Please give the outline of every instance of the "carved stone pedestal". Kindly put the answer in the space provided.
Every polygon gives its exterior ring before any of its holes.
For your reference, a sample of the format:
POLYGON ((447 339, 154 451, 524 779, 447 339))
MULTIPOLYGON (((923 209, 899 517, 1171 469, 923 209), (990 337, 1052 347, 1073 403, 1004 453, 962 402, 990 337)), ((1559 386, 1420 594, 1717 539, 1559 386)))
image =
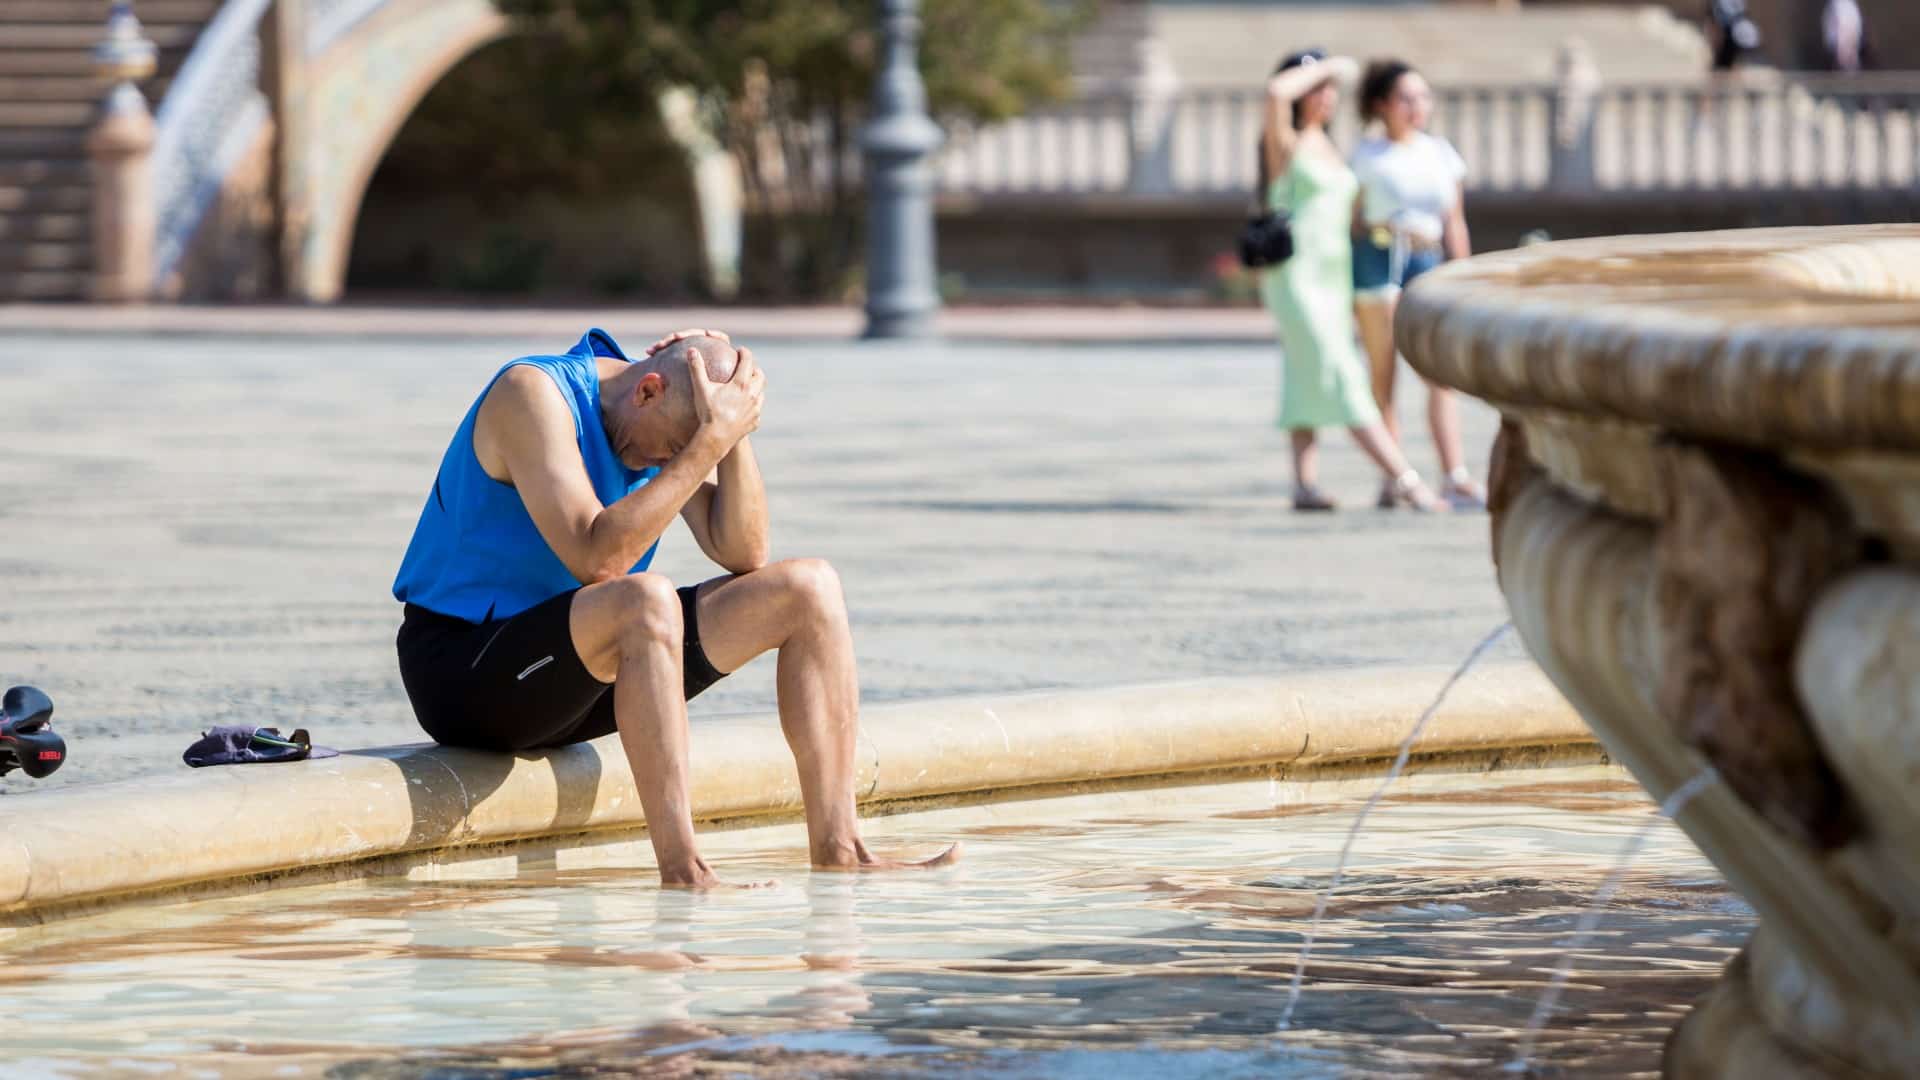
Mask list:
POLYGON ((1429 276, 1402 303, 1397 330, 1407 356, 1425 375, 1491 401, 1506 415, 1493 466, 1493 556, 1517 627, 1536 659, 1617 757, 1660 799, 1711 766, 1719 778, 1678 815, 1681 825, 1759 913, 1762 929, 1673 1036, 1665 1068, 1675 1077, 1920 1075, 1920 304, 1920 226, 1784 230, 1571 242, 1482 257, 1429 276))

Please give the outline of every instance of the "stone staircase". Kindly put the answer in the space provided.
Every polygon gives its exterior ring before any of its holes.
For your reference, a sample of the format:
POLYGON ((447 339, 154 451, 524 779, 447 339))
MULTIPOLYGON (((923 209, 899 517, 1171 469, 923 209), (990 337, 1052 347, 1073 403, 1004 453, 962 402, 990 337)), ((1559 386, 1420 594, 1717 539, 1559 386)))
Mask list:
MULTIPOLYGON (((0 0, 0 302, 31 300, 77 300, 86 298, 91 267, 90 184, 85 143, 105 88, 93 79, 90 52, 103 36, 108 4, 100 0, 0 0)), ((155 110, 202 28, 219 9, 220 0, 144 0, 134 6, 148 37, 158 48, 157 74, 140 86, 155 110)))
POLYGON ((1583 42, 1603 79, 1610 81, 1686 80, 1700 77, 1707 70, 1708 48, 1700 32, 1661 7, 1628 8, 1578 4, 1501 9, 1485 4, 1267 4, 1217 2, 1152 4, 1151 26, 1165 45, 1182 85, 1195 89, 1261 86, 1280 56, 1311 44, 1359 58, 1401 57, 1419 67, 1436 83, 1505 83, 1549 80, 1562 42, 1575 38, 1583 42))
POLYGON ((1495 84, 1549 80, 1562 42, 1577 38, 1586 45, 1603 78, 1618 81, 1682 81, 1698 77, 1707 68, 1707 46, 1697 27, 1661 7, 1574 3, 1512 9, 1482 3, 1393 0, 1278 3, 1255 0, 1108 0, 1101 18, 1076 42, 1071 59, 1082 94, 1120 93, 1141 71, 1140 41, 1150 36, 1158 40, 1155 56, 1181 87, 1192 90, 1229 90, 1260 86, 1280 56, 1311 44, 1362 58, 1398 55, 1414 63, 1437 82, 1495 84))
POLYGON ((1123 92, 1140 73, 1139 44, 1153 33, 1151 6, 1144 0, 1108 0, 1097 19, 1077 36, 1070 53, 1070 61, 1079 93, 1092 95, 1123 92))

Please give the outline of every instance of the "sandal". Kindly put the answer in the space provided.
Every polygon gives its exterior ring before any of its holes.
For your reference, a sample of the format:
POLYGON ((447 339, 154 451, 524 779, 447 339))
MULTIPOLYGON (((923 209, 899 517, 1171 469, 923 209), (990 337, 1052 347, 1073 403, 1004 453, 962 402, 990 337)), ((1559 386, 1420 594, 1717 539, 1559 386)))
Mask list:
POLYGON ((1337 503, 1314 485, 1296 487, 1293 496, 1293 509, 1298 512, 1329 512, 1337 509, 1337 503))
POLYGON ((1470 471, 1463 466, 1451 471, 1441 493, 1442 497, 1452 509, 1460 511, 1482 511, 1487 509, 1487 490, 1473 480, 1470 471))
POLYGON ((1394 479, 1390 477, 1383 479, 1375 504, 1376 508, 1382 510, 1392 510, 1397 508, 1399 502, 1395 489, 1394 479))
POLYGON ((1449 503, 1437 496, 1421 479, 1416 470, 1409 468, 1391 480, 1391 488, 1396 504, 1427 513, 1441 513, 1450 510, 1449 503))

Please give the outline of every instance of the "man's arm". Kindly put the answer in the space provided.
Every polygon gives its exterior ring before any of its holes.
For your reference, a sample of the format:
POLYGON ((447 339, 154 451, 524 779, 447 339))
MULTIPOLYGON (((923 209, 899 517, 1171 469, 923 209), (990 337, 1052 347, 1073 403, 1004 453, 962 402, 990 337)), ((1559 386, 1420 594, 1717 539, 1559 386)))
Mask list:
POLYGON ((476 449, 484 469, 515 488, 544 540, 575 578, 588 585, 625 575, 665 530, 675 514, 726 452, 717 435, 707 425, 651 482, 609 506, 602 506, 579 453, 572 415, 553 380, 530 365, 512 367, 490 391, 476 421, 476 449))
POLYGON ((717 564, 732 574, 746 574, 765 566, 770 556, 769 528, 763 481, 749 439, 743 437, 681 511, 700 548, 717 564))

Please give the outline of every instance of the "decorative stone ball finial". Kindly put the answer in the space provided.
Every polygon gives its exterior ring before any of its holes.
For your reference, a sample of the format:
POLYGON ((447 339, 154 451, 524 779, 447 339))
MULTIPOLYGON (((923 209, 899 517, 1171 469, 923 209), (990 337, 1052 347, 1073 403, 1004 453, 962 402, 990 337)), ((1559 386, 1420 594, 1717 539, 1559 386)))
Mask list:
POLYGON ((156 45, 144 36, 142 28, 129 0, 117 0, 112 4, 107 21, 106 36, 93 50, 92 57, 95 74, 104 84, 111 85, 136 82, 152 75, 156 67, 156 45))
POLYGON ((89 294, 98 302, 134 302, 146 299, 151 290, 155 219, 151 153, 156 138, 154 119, 136 83, 155 72, 156 48, 143 34, 129 0, 119 0, 110 7, 105 37, 92 52, 93 68, 103 85, 110 88, 87 141, 92 183, 93 276, 89 294))

